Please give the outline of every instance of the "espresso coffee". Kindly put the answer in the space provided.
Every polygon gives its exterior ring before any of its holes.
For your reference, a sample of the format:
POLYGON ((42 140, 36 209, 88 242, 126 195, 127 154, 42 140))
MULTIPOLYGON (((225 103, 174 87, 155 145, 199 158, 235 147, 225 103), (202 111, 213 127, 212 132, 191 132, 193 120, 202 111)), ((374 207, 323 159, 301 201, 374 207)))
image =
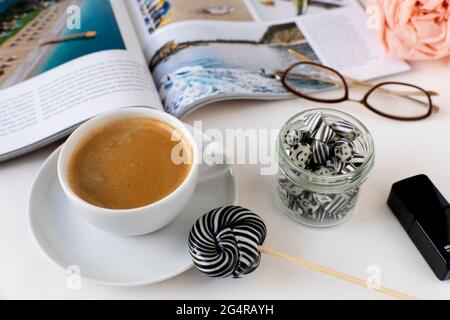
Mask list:
POLYGON ((158 119, 146 118, 130 118, 113 122, 90 133, 77 147, 69 160, 68 169, 68 180, 73 191, 82 199, 96 206, 112 209, 125 209, 138 208, 153 203, 166 197, 179 187, 189 174, 192 166, 192 148, 181 132, 169 124, 158 119), (172 159, 172 151, 176 148, 177 159, 172 159))

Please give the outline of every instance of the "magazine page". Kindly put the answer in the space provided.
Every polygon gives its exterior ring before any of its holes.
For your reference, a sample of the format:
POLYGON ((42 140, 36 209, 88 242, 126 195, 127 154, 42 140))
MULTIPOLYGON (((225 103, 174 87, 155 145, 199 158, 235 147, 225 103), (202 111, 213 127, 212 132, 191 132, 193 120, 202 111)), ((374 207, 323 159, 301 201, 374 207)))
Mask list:
POLYGON ((197 0, 193 1, 179 0, 131 0, 126 2, 129 11, 140 41, 143 47, 147 46, 152 34, 158 30, 163 29, 167 26, 181 22, 202 20, 203 21, 232 21, 249 22, 258 20, 256 11, 250 8, 249 3, 245 0, 197 0))
POLYGON ((299 27, 302 31, 312 47, 320 58, 321 63, 339 71, 348 76, 362 80, 379 78, 388 74, 394 74, 410 70, 409 64, 387 56, 384 49, 380 44, 378 33, 368 29, 367 24, 367 17, 361 6, 356 5, 352 5, 341 9, 332 10, 325 13, 320 13, 303 16, 296 21, 299 27))
POLYGON ((157 30, 174 23, 199 20, 206 21, 232 21, 237 22, 266 21, 293 19, 301 15, 307 15, 344 7, 348 5, 358 3, 357 0, 311 0, 307 1, 287 0, 197 0, 193 1, 179 0, 129 0, 127 4, 138 32, 140 41, 144 44, 149 40, 149 36, 157 30), (309 5, 304 5, 306 1, 309 5))
POLYGON ((2 23, 0 33, 0 159, 5 160, 44 145, 65 135, 78 124, 97 114, 114 108, 139 105, 162 109, 158 95, 148 69, 138 40, 135 35, 123 1, 119 0, 56 0, 52 1, 36 0, 2 0, 0 4, 0 15, 2 23))
MULTIPOLYGON (((274 24, 267 23, 183 22, 165 27, 153 34, 151 46, 146 48, 146 55, 150 57, 149 64, 162 101, 167 112, 180 116, 193 110, 193 107, 217 99, 246 98, 277 99, 290 97, 280 81, 274 75, 297 61, 288 51, 289 48, 298 51, 318 62, 318 58, 294 22, 286 22, 274 24)), ((316 88, 317 82, 310 83, 316 88)))
MULTIPOLYGON (((148 63, 166 111, 180 117, 201 105, 217 100, 242 98, 257 99, 277 99, 291 97, 277 77, 277 72, 282 72, 298 60, 289 53, 289 48, 297 51, 313 60, 337 69, 348 76, 366 80, 409 70, 410 66, 402 61, 387 57, 378 41, 373 39, 372 31, 367 28, 365 12, 357 2, 348 3, 333 10, 323 10, 319 13, 302 15, 294 19, 252 22, 240 21, 254 15, 242 1, 221 1, 222 5, 234 8, 233 14, 236 19, 232 22, 211 20, 223 20, 225 15, 210 16, 205 11, 208 6, 200 1, 194 5, 196 12, 202 12, 209 19, 200 21, 192 21, 178 18, 175 23, 170 17, 171 9, 176 15, 179 2, 171 0, 165 16, 168 22, 160 22, 165 25, 148 31, 147 11, 156 9, 143 5, 166 2, 136 0, 132 14, 134 20, 140 20, 140 37, 148 63), (347 46, 332 44, 333 37, 338 41, 344 36, 355 37, 347 46), (322 23, 337 18, 335 23, 322 23)), ((329 84, 316 81, 305 81, 302 85, 304 89, 314 91, 329 88, 329 84)))
POLYGON ((309 0, 307 6, 304 5, 305 1, 287 0, 271 0, 267 1, 261 0, 245 0, 246 3, 249 10, 256 21, 269 21, 287 19, 293 19, 301 15, 309 15, 344 7, 348 5, 354 4, 357 0, 309 0))

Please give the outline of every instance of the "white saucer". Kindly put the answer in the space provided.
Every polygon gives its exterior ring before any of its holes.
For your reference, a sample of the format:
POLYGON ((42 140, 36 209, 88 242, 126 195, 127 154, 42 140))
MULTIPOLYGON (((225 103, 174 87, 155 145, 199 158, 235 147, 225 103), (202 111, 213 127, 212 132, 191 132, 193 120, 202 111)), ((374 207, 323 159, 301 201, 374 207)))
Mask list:
POLYGON ((40 170, 33 184, 28 204, 29 220, 32 232, 38 245, 51 260, 65 270, 73 266, 79 267, 81 279, 98 284, 113 286, 135 286, 146 285, 162 281, 173 277, 187 270, 193 265, 188 252, 187 240, 189 231, 195 220, 211 209, 221 206, 235 204, 237 196, 235 181, 232 170, 227 171, 222 175, 199 185, 190 203, 175 221, 166 227, 152 234, 136 237, 123 237, 108 233, 96 228, 76 214, 67 201, 58 181, 57 174, 57 161, 60 148, 49 157, 40 170))

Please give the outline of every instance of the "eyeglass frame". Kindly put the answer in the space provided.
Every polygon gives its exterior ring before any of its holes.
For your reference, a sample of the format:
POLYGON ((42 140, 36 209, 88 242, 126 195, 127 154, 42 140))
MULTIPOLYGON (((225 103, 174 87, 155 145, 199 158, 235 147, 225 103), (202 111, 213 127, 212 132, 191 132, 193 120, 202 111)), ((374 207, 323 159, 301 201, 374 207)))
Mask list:
MULTIPOLYGON (((390 119, 402 121, 417 121, 425 119, 431 116, 433 112, 437 112, 440 109, 434 105, 430 93, 422 88, 418 86, 409 83, 388 81, 390 82, 382 82, 375 85, 371 88, 368 91, 361 100, 350 99, 349 94, 349 86, 347 81, 343 75, 334 69, 315 62, 307 61, 302 61, 295 63, 286 69, 282 74, 280 78, 281 81, 286 90, 300 97, 314 102, 325 103, 331 103, 333 104, 347 101, 358 102, 373 112, 379 115, 390 119), (399 85, 408 86, 416 89, 424 93, 424 95, 427 99, 428 103, 428 112, 422 116, 412 117, 405 117, 397 116, 385 113, 371 106, 368 100, 369 96, 377 89, 386 85, 399 85), (325 69, 335 74, 341 79, 345 92, 343 97, 338 99, 326 99, 316 98, 302 93, 292 88, 288 83, 287 77, 290 71, 301 65, 311 65, 325 69)), ((411 99, 426 106, 426 102, 420 101, 404 95, 404 98, 411 99)))

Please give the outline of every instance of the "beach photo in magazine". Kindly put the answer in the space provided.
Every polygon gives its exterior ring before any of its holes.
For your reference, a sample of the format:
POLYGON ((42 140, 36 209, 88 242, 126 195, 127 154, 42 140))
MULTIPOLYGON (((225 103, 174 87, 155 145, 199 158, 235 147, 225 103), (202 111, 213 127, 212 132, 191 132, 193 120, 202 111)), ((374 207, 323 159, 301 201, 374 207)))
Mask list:
POLYGON ((179 0, 132 0, 138 4, 141 15, 146 26, 146 30, 150 34, 162 27, 172 23, 191 20, 226 21, 253 21, 254 19, 247 5, 245 0, 197 0, 193 1, 179 0))
POLYGON ((113 49, 126 49, 123 41, 109 0, 1 0, 0 8, 0 89, 4 89, 52 69, 77 58, 96 52, 113 49), (68 14, 73 8, 74 24, 68 29, 68 14))

